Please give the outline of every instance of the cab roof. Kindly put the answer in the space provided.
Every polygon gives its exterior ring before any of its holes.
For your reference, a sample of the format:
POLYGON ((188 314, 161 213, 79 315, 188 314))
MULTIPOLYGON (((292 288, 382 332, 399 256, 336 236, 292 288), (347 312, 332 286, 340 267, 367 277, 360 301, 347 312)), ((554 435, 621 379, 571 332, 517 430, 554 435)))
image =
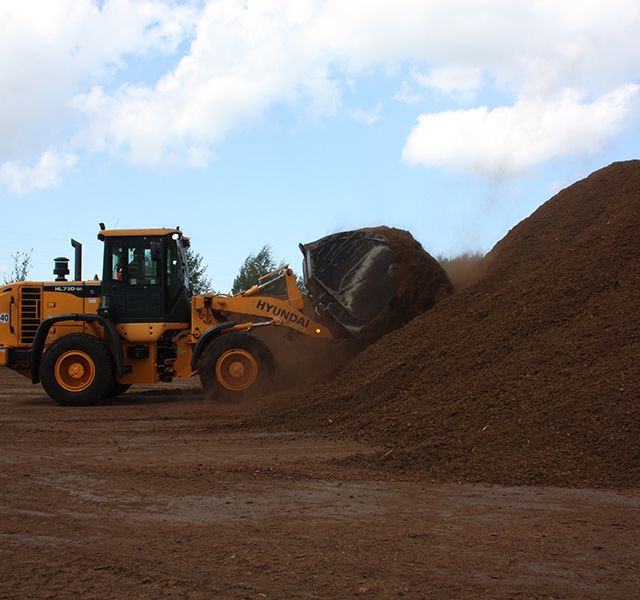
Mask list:
POLYGON ((107 237, 125 237, 148 236, 164 236, 177 234, 182 237, 183 233, 179 229, 167 228, 157 228, 155 229, 122 229, 100 230, 98 234, 98 239, 103 240, 107 237))

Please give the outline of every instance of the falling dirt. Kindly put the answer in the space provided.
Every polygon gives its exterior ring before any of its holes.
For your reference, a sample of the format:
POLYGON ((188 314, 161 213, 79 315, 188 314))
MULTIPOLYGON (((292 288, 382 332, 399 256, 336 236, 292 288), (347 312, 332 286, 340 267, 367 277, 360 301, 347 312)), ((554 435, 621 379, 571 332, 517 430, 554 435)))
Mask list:
POLYGON ((485 274, 489 264, 489 260, 479 253, 466 253, 449 259, 439 259, 440 264, 446 273, 454 290, 458 292, 475 285, 485 274))

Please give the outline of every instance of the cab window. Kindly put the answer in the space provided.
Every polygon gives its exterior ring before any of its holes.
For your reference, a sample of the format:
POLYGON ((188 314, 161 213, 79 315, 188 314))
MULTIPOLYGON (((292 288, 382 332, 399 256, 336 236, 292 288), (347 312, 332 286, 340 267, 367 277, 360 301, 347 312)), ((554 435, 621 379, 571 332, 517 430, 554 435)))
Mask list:
POLYGON ((171 305, 176 300, 184 285, 184 272, 182 256, 180 254, 177 240, 169 240, 167 251, 167 278, 166 276, 168 291, 169 301, 171 305))
POLYGON ((160 285, 159 262, 153 259, 149 240, 141 240, 139 241, 130 241, 127 251, 127 269, 126 280, 129 285, 160 285))
POLYGON ((125 257, 125 250, 124 246, 120 244, 121 245, 113 245, 111 252, 111 276, 112 280, 118 281, 122 281, 124 276, 123 271, 124 271, 125 257))

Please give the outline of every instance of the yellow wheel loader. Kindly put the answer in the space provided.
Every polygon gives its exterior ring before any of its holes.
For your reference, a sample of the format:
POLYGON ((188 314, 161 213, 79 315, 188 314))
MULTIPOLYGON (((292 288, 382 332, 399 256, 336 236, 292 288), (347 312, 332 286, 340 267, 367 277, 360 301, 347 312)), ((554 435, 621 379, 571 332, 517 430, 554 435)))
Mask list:
POLYGON ((382 235, 359 231, 339 233, 300 247, 304 255, 303 273, 308 295, 302 295, 292 271, 286 265, 263 277, 253 287, 236 295, 216 294, 191 295, 186 255, 189 239, 178 229, 107 230, 102 223, 97 237, 104 242, 103 279, 82 281, 82 245, 71 239, 75 252, 74 280, 68 280, 68 258, 55 258, 54 282, 16 282, 0 287, 0 363, 43 385, 50 397, 63 406, 92 404, 125 392, 132 384, 150 384, 198 374, 205 389, 219 396, 239 397, 268 387, 278 363, 267 345, 252 333, 258 327, 283 327, 301 335, 327 340, 346 335, 357 338, 383 317, 394 295, 393 254, 382 235), (285 280, 286 295, 267 295, 268 287, 278 280, 285 280))

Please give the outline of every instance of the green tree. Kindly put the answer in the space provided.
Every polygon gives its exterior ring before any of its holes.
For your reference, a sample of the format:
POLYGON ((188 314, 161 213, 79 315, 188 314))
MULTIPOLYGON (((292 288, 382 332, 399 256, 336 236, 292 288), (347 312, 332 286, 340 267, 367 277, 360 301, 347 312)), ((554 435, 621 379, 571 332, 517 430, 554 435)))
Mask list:
MULTIPOLYGON (((269 245, 264 245, 260 251, 254 254, 249 254, 240 268, 239 274, 234 278, 232 289, 232 293, 234 294, 247 289, 256 284, 260 277, 276 269, 277 265, 272 255, 269 245)), ((283 286, 279 286, 275 284, 272 289, 272 293, 278 293, 283 290, 283 286)))
POLYGON ((27 280, 32 266, 31 261, 31 256, 33 249, 26 251, 17 251, 13 254, 11 256, 13 263, 12 268, 9 274, 4 273, 4 283, 6 284, 14 282, 23 281, 27 280))
MULTIPOLYGON (((234 280, 231 293, 236 294, 241 291, 248 289, 257 283, 260 277, 277 269, 284 266, 284 261, 276 262, 273 256, 269 245, 265 244, 260 251, 254 254, 249 254, 240 268, 239 273, 234 280)), ((280 279, 265 288, 265 293, 273 295, 286 295, 286 284, 284 279, 280 279)), ((296 276, 296 281, 298 286, 303 293, 307 293, 301 276, 296 276)))
POLYGON ((186 249, 187 263, 189 271, 189 280, 191 288, 191 293, 194 295, 199 295, 205 293, 212 292, 211 280, 207 276, 207 267, 202 264, 203 260, 202 256, 188 247, 186 249))

